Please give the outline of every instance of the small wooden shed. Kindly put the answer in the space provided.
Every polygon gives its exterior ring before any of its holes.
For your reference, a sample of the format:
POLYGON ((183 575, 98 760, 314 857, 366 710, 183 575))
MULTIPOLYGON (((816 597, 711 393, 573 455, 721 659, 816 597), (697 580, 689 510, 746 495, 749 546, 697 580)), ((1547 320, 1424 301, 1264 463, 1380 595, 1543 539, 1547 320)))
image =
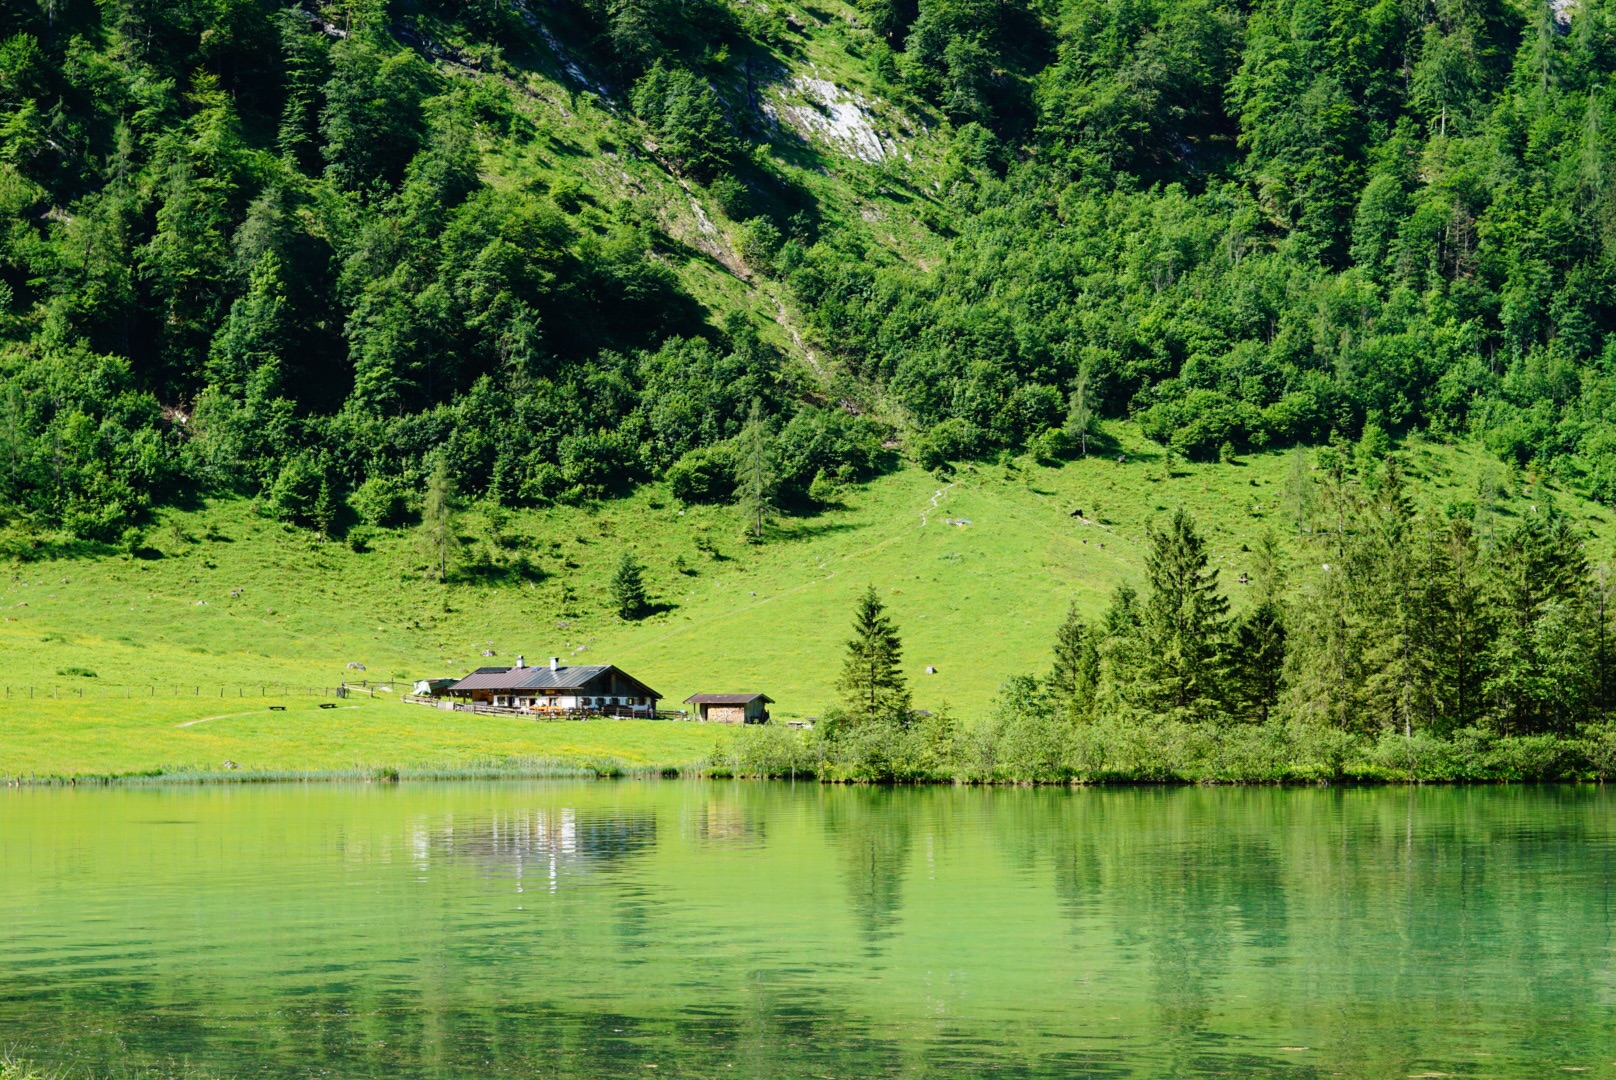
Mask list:
POLYGON ((698 719, 704 721, 738 724, 761 724, 768 721, 769 715, 766 706, 773 703, 771 699, 762 693, 740 693, 736 694, 696 694, 684 700, 686 704, 695 705, 698 719))

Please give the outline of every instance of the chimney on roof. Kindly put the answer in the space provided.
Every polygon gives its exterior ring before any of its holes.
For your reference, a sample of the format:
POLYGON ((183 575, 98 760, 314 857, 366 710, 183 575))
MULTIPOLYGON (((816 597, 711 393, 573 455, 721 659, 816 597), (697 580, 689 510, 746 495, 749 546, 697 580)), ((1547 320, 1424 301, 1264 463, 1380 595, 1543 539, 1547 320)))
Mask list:
POLYGON ((525 658, 523 655, 519 654, 516 660, 515 668, 520 669, 525 668, 525 658))
POLYGON ((561 665, 561 657, 552 656, 550 659, 550 667, 552 671, 557 671, 561 665))

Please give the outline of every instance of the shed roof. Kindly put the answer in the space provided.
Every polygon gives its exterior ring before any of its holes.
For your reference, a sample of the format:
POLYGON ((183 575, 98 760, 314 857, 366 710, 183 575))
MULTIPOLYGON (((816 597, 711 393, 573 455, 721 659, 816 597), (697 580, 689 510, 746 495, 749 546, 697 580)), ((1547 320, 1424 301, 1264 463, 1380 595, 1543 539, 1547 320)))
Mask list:
POLYGON ((479 668, 449 688, 455 691, 487 690, 502 691, 515 690, 552 691, 580 689, 602 676, 615 671, 618 676, 640 688, 646 697, 661 698, 659 694, 643 683, 611 665, 582 665, 553 668, 545 666, 502 668, 479 668))
POLYGON ((695 694, 684 700, 687 704, 743 705, 760 700, 766 703, 773 703, 773 699, 761 693, 742 693, 738 694, 695 694))

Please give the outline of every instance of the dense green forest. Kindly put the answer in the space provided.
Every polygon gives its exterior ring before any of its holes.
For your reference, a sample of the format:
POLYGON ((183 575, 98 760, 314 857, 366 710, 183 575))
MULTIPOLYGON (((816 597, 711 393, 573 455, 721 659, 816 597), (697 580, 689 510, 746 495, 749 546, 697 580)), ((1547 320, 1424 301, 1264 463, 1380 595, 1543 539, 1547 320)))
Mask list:
POLYGON ((841 18, 731 0, 569 0, 537 10, 516 1, 367 0, 283 8, 273 0, 25 0, 0 10, 0 454, 0 508, 27 524, 115 542, 153 506, 203 489, 252 493, 283 518, 327 530, 354 514, 386 525, 418 498, 429 457, 442 451, 460 490, 506 504, 601 497, 667 475, 685 498, 728 498, 736 484, 735 441, 756 401, 769 441, 775 501, 807 500, 814 478, 855 479, 883 466, 883 442, 930 466, 1007 449, 1066 454, 1097 416, 1132 416, 1171 450, 1192 456, 1418 427, 1440 437, 1477 434, 1493 452, 1616 500, 1616 353, 1607 347, 1616 209, 1610 174, 1616 8, 1602 0, 867 0, 841 18), (628 206, 582 208, 576 184, 490 182, 489 160, 546 134, 518 104, 513 62, 557 41, 599 78, 594 91, 631 123, 656 163, 745 227, 750 268, 783 283, 825 364, 810 368, 765 340, 752 314, 698 302, 667 267, 665 236, 628 206), (939 260, 905 260, 857 215, 835 213, 784 164, 755 80, 823 31, 838 33, 873 85, 938 128, 947 165, 933 180, 889 153, 862 183, 945 242, 939 260))

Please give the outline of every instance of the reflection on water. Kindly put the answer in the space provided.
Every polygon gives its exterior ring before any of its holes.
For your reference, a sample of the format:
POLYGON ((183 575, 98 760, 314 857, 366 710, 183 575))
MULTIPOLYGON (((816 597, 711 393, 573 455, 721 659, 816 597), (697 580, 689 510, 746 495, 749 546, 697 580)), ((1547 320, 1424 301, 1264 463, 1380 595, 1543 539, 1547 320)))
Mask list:
POLYGON ((483 865, 493 873, 512 874, 519 882, 537 874, 555 886, 563 873, 585 873, 609 868, 615 863, 655 847, 657 823, 655 813, 645 808, 605 812, 590 808, 563 807, 512 808, 466 819, 444 821, 435 830, 423 823, 415 837, 415 851, 422 864, 431 859, 456 860, 483 865))
POLYGON ((669 782, 5 791, 0 799, 0 1048, 89 1069, 168 1062, 222 1075, 847 1077, 1004 1075, 1030 1077, 1542 1075, 1568 1069, 1615 1072, 1611 797, 1599 788, 1319 790, 920 790, 669 782))

